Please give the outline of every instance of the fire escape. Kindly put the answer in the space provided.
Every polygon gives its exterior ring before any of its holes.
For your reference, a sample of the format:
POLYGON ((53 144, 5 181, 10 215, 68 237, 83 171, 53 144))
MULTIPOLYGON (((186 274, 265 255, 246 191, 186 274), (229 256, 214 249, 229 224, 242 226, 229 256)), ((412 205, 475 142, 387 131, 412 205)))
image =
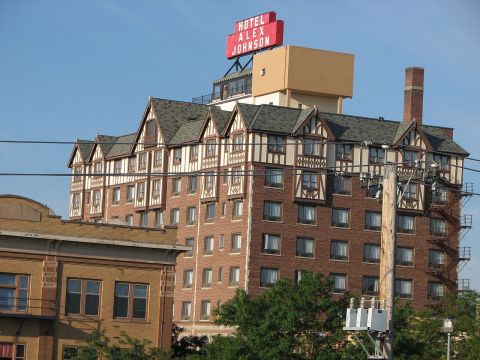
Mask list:
MULTIPOLYGON (((434 276, 452 288, 457 288, 459 291, 470 290, 470 279, 463 279, 458 278, 458 274, 463 270, 470 260, 471 248, 459 246, 457 249, 452 248, 448 239, 446 229, 431 229, 429 241, 433 243, 444 251, 447 256, 457 258, 457 263, 445 262, 445 258, 429 258, 428 274, 434 276), (457 279, 450 279, 448 274, 457 266, 457 279)), ((440 185, 437 183, 432 183, 432 197, 431 201, 430 212, 445 220, 448 226, 456 230, 458 234, 458 245, 466 235, 472 227, 472 215, 469 214, 457 215, 452 211, 455 209, 455 202, 458 201, 459 208, 459 214, 473 195, 473 183, 465 183, 461 191, 457 194, 461 196, 447 196, 447 192, 448 184, 444 183, 440 185)))

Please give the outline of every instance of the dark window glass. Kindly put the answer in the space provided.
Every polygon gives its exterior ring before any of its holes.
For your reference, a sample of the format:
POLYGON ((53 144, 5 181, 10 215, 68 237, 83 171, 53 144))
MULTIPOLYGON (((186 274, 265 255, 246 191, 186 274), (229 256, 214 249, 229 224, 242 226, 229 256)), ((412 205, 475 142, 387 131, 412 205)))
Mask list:
POLYGON ((89 279, 86 283, 85 306, 85 315, 98 315, 99 313, 100 288, 100 281, 89 281, 89 279))
POLYGON ((144 319, 146 316, 147 294, 147 285, 139 284, 135 285, 133 285, 134 287, 133 302, 133 313, 132 317, 137 318, 144 319))
POLYGON ((80 314, 81 301, 82 285, 81 280, 75 279, 68 279, 67 284, 67 314, 80 314))
POLYGON ((114 317, 128 317, 129 297, 129 284, 123 283, 116 283, 115 286, 114 310, 114 317))

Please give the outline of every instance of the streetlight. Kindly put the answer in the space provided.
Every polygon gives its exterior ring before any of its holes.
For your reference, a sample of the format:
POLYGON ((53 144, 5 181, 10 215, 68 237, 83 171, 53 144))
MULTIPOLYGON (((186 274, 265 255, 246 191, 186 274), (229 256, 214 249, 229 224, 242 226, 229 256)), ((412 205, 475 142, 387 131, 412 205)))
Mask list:
POLYGON ((451 334, 453 331, 453 323, 451 319, 447 318, 446 317, 443 321, 442 331, 445 333, 447 333, 448 338, 447 347, 447 360, 450 360, 450 350, 451 338, 451 334))

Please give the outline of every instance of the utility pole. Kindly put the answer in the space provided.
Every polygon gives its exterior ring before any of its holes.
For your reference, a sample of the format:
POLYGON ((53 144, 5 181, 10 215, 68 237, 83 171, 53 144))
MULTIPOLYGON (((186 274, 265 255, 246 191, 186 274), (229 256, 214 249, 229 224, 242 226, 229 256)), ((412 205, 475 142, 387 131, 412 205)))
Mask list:
POLYGON ((395 285, 395 260, 397 204, 397 169, 396 164, 384 164, 382 210, 381 254, 380 259, 379 296, 380 300, 385 302, 385 308, 387 311, 387 320, 389 331, 385 340, 383 350, 385 358, 389 360, 393 359, 393 337, 394 333, 393 324, 395 285))

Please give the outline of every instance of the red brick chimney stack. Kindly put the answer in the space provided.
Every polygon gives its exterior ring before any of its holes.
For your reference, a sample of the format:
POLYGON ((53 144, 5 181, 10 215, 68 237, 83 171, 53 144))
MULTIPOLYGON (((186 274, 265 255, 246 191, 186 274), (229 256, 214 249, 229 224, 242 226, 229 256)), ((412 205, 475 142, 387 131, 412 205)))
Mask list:
POLYGON ((423 104, 424 82, 424 69, 420 67, 408 67, 405 71, 404 105, 404 116, 403 114, 404 123, 415 119, 420 125, 422 122, 423 104))

